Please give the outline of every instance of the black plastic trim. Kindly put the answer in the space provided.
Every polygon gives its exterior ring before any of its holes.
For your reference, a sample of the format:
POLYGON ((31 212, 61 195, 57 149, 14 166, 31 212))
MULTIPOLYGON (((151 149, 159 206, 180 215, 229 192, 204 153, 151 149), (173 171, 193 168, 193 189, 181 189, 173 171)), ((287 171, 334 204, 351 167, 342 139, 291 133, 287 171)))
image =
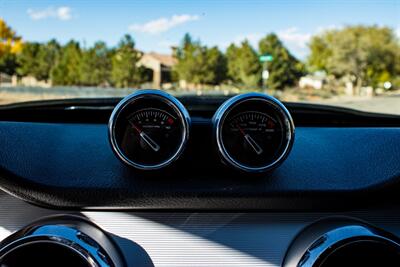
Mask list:
POLYGON ((193 135, 183 156, 173 165, 166 169, 149 173, 127 167, 116 158, 108 144, 107 135, 107 126, 102 124, 40 123, 0 122, 0 188, 20 198, 38 205, 56 208, 88 209, 109 208, 127 209, 131 208, 152 209, 233 209, 237 210, 250 209, 307 209, 364 206, 385 202, 392 204, 400 202, 398 197, 400 177, 400 128, 348 128, 298 127, 296 138, 291 154, 283 164, 273 172, 260 175, 249 175, 229 168, 220 162, 213 144, 208 124, 193 123, 193 135))

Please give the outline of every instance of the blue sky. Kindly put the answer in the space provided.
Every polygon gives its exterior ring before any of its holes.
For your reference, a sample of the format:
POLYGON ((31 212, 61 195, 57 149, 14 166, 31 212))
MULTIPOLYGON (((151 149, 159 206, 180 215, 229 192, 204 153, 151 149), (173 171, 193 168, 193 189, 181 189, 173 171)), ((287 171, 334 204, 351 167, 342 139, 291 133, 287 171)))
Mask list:
POLYGON ((102 40, 111 46, 116 45, 123 34, 130 33, 134 38, 138 48, 145 51, 170 52, 170 46, 178 44, 187 31, 195 38, 199 38, 206 45, 216 45, 223 49, 231 42, 238 43, 246 38, 256 46, 258 40, 269 32, 277 33, 292 53, 301 58, 305 58, 308 52, 307 43, 311 36, 325 29, 338 28, 348 25, 358 24, 390 26, 400 35, 400 0, 373 0, 303 1, 288 0, 274 1, 206 0, 198 1, 180 0, 160 1, 91 1, 87 0, 79 1, 26 1, 0 0, 0 17, 4 18, 25 40, 42 42, 54 38, 64 43, 71 39, 77 40, 88 47, 98 40, 102 40))

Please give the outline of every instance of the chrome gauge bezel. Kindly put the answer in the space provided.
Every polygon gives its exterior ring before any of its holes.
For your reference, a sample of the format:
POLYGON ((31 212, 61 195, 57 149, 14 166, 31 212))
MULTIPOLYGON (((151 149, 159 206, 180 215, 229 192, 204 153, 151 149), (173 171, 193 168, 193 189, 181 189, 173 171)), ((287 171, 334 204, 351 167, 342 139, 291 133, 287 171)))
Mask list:
POLYGON ((273 169, 283 162, 288 155, 292 147, 294 139, 295 129, 293 120, 289 112, 286 108, 280 101, 273 97, 262 93, 248 93, 235 96, 229 99, 222 104, 216 112, 213 118, 214 138, 218 148, 218 152, 227 163, 236 168, 248 172, 256 173, 259 172, 265 172, 273 169), (255 167, 247 166, 239 162, 230 156, 224 145, 222 134, 221 134, 225 119, 234 108, 241 104, 251 100, 251 101, 255 100, 262 101, 269 105, 274 107, 281 114, 284 119, 282 123, 285 127, 287 141, 283 150, 279 157, 271 163, 265 166, 255 167))
POLYGON ((379 229, 360 220, 355 218, 341 216, 343 217, 330 217, 319 220, 309 225, 297 235, 289 246, 281 266, 285 267, 310 266, 320 266, 319 262, 330 254, 334 253, 337 249, 355 242, 360 242, 371 241, 380 242, 396 248, 400 251, 400 244, 397 237, 383 230, 379 229))
POLYGON ((191 121, 188 111, 179 100, 167 93, 159 90, 145 89, 147 90, 140 90, 126 97, 120 101, 114 109, 109 120, 108 126, 109 140, 113 151, 121 161, 130 166, 142 170, 154 170, 166 167, 179 158, 183 151, 188 141, 191 121), (171 107, 177 114, 179 119, 182 124, 182 140, 176 152, 169 158, 157 164, 147 165, 136 162, 133 161, 124 154, 120 148, 116 139, 115 132, 115 127, 121 113, 128 105, 132 105, 136 101, 145 99, 148 98, 156 98, 171 107))

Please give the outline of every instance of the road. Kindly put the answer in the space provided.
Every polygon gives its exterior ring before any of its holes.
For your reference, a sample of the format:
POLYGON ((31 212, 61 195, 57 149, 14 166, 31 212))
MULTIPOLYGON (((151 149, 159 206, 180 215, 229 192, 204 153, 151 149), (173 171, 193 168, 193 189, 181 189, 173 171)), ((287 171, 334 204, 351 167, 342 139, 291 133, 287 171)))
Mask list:
POLYGON ((392 114, 396 114, 400 115, 400 94, 394 94, 396 95, 376 96, 378 97, 368 98, 353 99, 347 98, 330 100, 322 101, 318 101, 322 104, 341 106, 354 109, 370 112, 385 113, 392 114))
MULTIPOLYGON (((110 97, 122 97, 135 91, 136 90, 130 89, 100 88, 80 87, 69 87, 47 88, 18 87, 2 88, 0 87, 0 105, 17 102, 52 99, 73 98, 110 97)), ((396 94, 395 94, 365 98, 357 97, 338 97, 331 99, 313 101, 312 103, 318 103, 322 104, 340 106, 371 112, 395 114, 400 115, 400 91, 396 94)), ((211 92, 207 92, 208 95, 211 92)))

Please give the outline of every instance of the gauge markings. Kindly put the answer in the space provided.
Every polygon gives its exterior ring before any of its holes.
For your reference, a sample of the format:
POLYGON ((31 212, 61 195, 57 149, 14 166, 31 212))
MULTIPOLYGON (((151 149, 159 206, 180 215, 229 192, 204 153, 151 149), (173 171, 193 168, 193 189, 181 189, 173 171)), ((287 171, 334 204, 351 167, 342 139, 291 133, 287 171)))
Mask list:
POLYGON ((160 109, 154 108, 146 108, 148 109, 143 109, 139 110, 132 114, 127 117, 128 120, 133 120, 138 121, 151 118, 154 120, 154 119, 158 119, 165 122, 166 121, 170 119, 173 123, 176 119, 176 117, 165 111, 160 109))
POLYGON ((231 116, 227 116, 224 120, 222 130, 223 140, 222 140, 225 150, 229 155, 230 158, 243 165, 248 166, 251 168, 262 168, 266 166, 276 158, 281 148, 282 142, 282 124, 278 122, 279 118, 276 113, 272 113, 267 108, 265 112, 259 106, 260 110, 250 110, 234 112, 231 116))
POLYGON ((237 130, 239 126, 247 132, 253 132, 262 131, 268 133, 274 133, 275 131, 276 120, 264 113, 259 112, 255 111, 245 111, 247 112, 240 113, 233 117, 230 121, 230 125, 233 131, 237 130))
POLYGON ((175 116, 165 110, 154 108, 145 108, 143 109, 139 109, 127 116, 127 133, 129 137, 126 142, 129 143, 130 151, 136 151, 136 154, 131 154, 132 159, 139 159, 143 162, 150 162, 159 161, 170 156, 179 147, 181 139, 181 131, 183 125, 179 123, 175 116))
POLYGON ((174 97, 164 92, 157 90, 140 90, 122 100, 113 111, 109 124, 109 136, 113 150, 123 162, 133 167, 144 170, 149 170, 158 169, 167 166, 179 157, 183 150, 188 139, 190 120, 189 114, 182 104, 174 97))

